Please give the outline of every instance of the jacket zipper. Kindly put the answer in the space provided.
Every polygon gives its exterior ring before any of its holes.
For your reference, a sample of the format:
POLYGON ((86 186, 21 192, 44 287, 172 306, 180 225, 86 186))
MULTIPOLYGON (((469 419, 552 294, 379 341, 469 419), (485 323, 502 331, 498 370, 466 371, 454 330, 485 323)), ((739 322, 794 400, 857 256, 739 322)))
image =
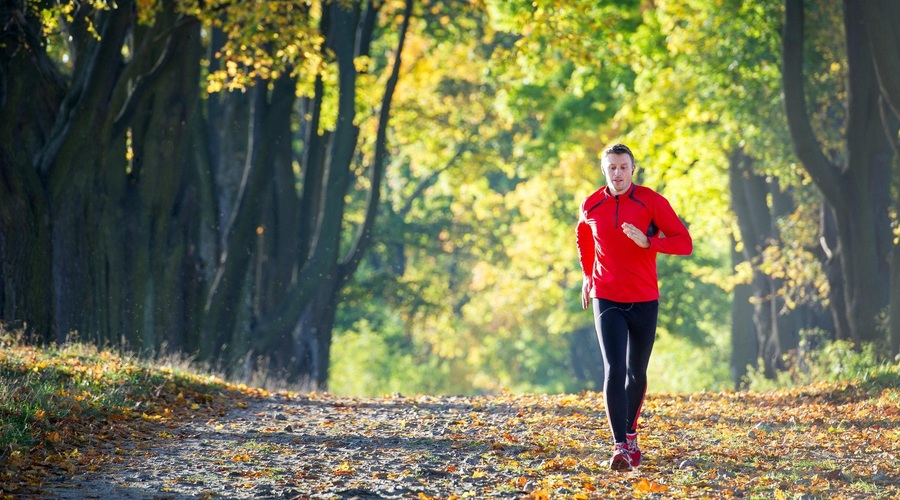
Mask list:
POLYGON ((619 196, 621 195, 615 195, 616 208, 615 213, 614 224, 614 228, 616 228, 620 225, 618 224, 619 208, 619 196))

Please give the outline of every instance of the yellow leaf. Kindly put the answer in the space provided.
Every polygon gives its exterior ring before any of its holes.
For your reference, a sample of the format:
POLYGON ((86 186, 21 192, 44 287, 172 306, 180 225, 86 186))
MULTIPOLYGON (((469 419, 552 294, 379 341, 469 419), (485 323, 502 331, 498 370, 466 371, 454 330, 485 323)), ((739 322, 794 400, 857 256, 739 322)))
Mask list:
POLYGON ((472 477, 475 478, 479 478, 484 477, 488 474, 486 472, 478 470, 477 470, 473 472, 472 477))
POLYGON ((200 405, 196 403, 195 403, 191 405, 191 409, 194 410, 198 410, 200 409, 200 405))
POLYGON ((334 475, 351 475, 356 472, 354 467, 348 462, 344 460, 333 472, 334 475))
POLYGON ((550 500, 550 494, 545 490, 535 490, 526 498, 530 498, 532 500, 550 500))

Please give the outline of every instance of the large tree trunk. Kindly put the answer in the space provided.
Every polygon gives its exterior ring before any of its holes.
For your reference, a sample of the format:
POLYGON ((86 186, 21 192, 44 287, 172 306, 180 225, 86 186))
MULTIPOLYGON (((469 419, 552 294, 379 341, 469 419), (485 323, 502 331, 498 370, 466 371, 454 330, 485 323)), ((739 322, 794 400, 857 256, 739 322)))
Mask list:
POLYGON ((0 2, 0 23, 3 27, 4 43, 0 45, 0 113, 4 117, 0 122, 0 241, 0 318, 22 324, 33 340, 54 340, 52 289, 50 285, 51 254, 49 235, 49 208, 39 175, 32 162, 51 133, 65 89, 65 83, 45 53, 29 49, 40 44, 40 20, 33 17, 37 12, 25 8, 25 0, 0 2))
POLYGON ((133 3, 128 1, 96 17, 100 40, 85 43, 77 55, 73 83, 62 104, 53 132, 38 157, 37 168, 44 176, 50 204, 52 267, 57 340, 64 342, 70 332, 79 332, 89 338, 106 337, 103 333, 106 293, 102 257, 95 253, 102 244, 103 214, 115 200, 107 198, 109 188, 115 189, 116 178, 124 184, 125 135, 113 135, 115 120, 123 103, 120 86, 125 68, 122 64, 121 50, 133 20, 133 3), (115 158, 121 159, 123 163, 115 164, 115 158))
MULTIPOLYGON (((199 82, 201 53, 200 24, 192 21, 174 29, 168 50, 176 51, 180 56, 172 62, 135 113, 131 123, 132 158, 125 198, 116 213, 122 213, 121 207, 127 207, 121 226, 130 228, 131 238, 116 240, 130 254, 128 258, 117 260, 106 258, 112 272, 109 281, 125 276, 134 286, 124 288, 115 297, 130 297, 121 305, 134 307, 129 316, 121 319, 122 334, 128 333, 134 343, 154 352, 164 344, 171 349, 183 345, 187 317, 196 314, 196 310, 185 310, 186 297, 184 269, 191 266, 189 250, 195 236, 185 232, 186 223, 197 214, 181 213, 191 161, 189 128, 197 108, 200 88, 191 82, 199 82)), ((157 25, 175 26, 178 20, 172 11, 157 16, 157 25)), ((159 35, 154 30, 144 36, 154 37, 159 35)), ((113 182, 122 183, 121 172, 113 182)), ((142 73, 150 73, 153 67, 147 67, 142 73)), ((148 59, 155 62, 162 54, 148 59)))
POLYGON ((307 305, 300 318, 299 324, 294 336, 296 361, 299 369, 299 377, 297 381, 303 386, 323 389, 327 388, 328 378, 328 373, 330 366, 330 350, 332 334, 337 307, 338 281, 333 273, 326 273, 327 278, 321 286, 318 293, 307 305))
POLYGON ((203 340, 200 353, 201 358, 222 363, 229 372, 235 367, 245 352, 247 334, 249 330, 249 299, 253 294, 250 268, 255 256, 256 236, 260 221, 259 205, 266 183, 271 174, 271 164, 263 160, 261 152, 266 138, 267 89, 265 85, 259 83, 250 90, 250 105, 247 147, 244 158, 243 175, 231 213, 222 230, 225 236, 223 248, 204 312, 203 340))
POLYGON ((192 268, 183 261, 191 246, 183 229, 188 221, 178 210, 182 194, 187 132, 198 99, 199 57, 199 24, 178 15, 170 4, 152 27, 137 28, 133 1, 125 0, 106 11, 78 10, 65 28, 71 39, 72 78, 66 82, 56 74, 40 40, 40 20, 27 17, 34 11, 10 2, 3 3, 4 15, 20 16, 11 24, 22 29, 21 45, 6 44, 13 52, 3 55, 3 66, 16 67, 15 78, 8 81, 3 102, 20 107, 16 113, 28 121, 28 127, 1 128, 4 139, 0 155, 4 160, 3 194, 23 204, 2 204, 13 209, 0 228, 15 228, 19 234, 12 245, 0 230, 4 264, 17 262, 12 273, 3 265, 3 290, 4 318, 15 318, 28 307, 25 317, 57 341, 66 341, 71 333, 100 344, 125 344, 138 350, 155 351, 162 342, 180 342, 192 312, 184 309, 183 271, 192 268), (28 299, 32 292, 45 297, 40 308, 30 308, 28 299), (99 40, 88 32, 88 23, 97 28, 99 40), (128 46, 129 59, 123 58, 123 46, 128 46), (26 137, 15 130, 28 130, 26 137), (20 61, 16 54, 29 55, 20 61))
POLYGON ((803 86, 803 35, 804 21, 802 0, 786 0, 785 24, 783 40, 783 79, 787 117, 795 151, 835 214, 844 289, 845 309, 850 338, 857 343, 874 342, 880 338, 876 317, 886 309, 889 295, 889 257, 892 241, 888 211, 890 200, 890 173, 893 153, 880 119, 879 91, 869 38, 864 27, 858 1, 846 0, 844 6, 848 67, 848 119, 845 138, 846 164, 836 163, 824 155, 809 123, 803 86))
MULTIPOLYGON (((897 29, 897 24, 900 20, 900 3, 893 0, 867 0, 860 3, 869 42, 872 48, 872 54, 881 93, 891 111, 892 117, 886 116, 885 123, 900 118, 900 60, 897 56, 900 51, 900 33, 897 29)), ((890 324, 889 339, 890 355, 897 355, 900 351, 900 245, 895 244, 892 249, 891 275, 890 324)), ((890 135, 892 125, 886 126, 889 139, 893 142, 895 157, 893 180, 894 193, 900 193, 900 161, 896 158, 900 154, 896 134, 890 135)), ((895 195, 894 204, 895 214, 900 208, 900 198, 895 195)))

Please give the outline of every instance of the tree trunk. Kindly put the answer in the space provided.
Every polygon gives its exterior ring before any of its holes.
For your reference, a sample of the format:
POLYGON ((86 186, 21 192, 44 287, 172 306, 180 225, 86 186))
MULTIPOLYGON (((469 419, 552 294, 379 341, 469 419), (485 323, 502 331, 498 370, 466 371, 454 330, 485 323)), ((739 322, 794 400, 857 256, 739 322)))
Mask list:
MULTIPOLYGON (((900 51, 900 32, 896 29, 900 16, 900 3, 893 0, 869 0, 860 2, 863 17, 869 42, 872 48, 872 54, 881 93, 892 113, 894 117, 885 116, 886 127, 888 136, 893 145, 895 155, 893 181, 894 193, 900 192, 900 160, 897 159, 900 154, 896 134, 890 136, 890 130, 896 128, 889 123, 900 117, 900 60, 897 56, 900 51)), ((889 343, 890 357, 900 353, 900 245, 896 244, 892 247, 889 343)), ((894 211, 900 210, 900 198, 895 193, 894 202, 894 211)))
POLYGON ((590 326, 572 331, 568 333, 569 358, 573 374, 579 385, 587 390, 602 391, 604 380, 604 369, 602 361, 602 354, 594 326, 590 326))
MULTIPOLYGON (((738 284, 734 287, 731 308, 731 343, 732 351, 730 364, 732 379, 736 391, 746 388, 746 377, 748 370, 757 368, 760 354, 756 325, 753 319, 754 308, 752 304, 753 288, 748 284, 738 284)), ((735 267, 746 259, 743 253, 735 251, 733 246, 732 257, 732 262, 735 267)))
MULTIPOLYGON (((135 288, 123 289, 123 294, 134 293, 131 302, 143 310, 130 318, 132 322, 122 331, 131 333, 139 343, 154 352, 164 345, 171 347, 183 345, 187 319, 198 312, 186 310, 184 271, 194 236, 185 232, 186 223, 196 215, 181 213, 192 156, 188 148, 191 136, 189 132, 199 98, 199 87, 192 83, 200 80, 201 43, 199 23, 191 22, 173 30, 169 48, 180 55, 160 78, 132 120, 132 167, 128 176, 129 188, 128 199, 122 204, 133 209, 125 212, 127 219, 123 226, 131 225, 136 238, 119 241, 134 254, 131 260, 109 262, 116 276, 129 276, 135 270, 135 288)), ((157 25, 175 26, 178 20, 172 11, 157 16, 157 25)), ((146 36, 158 36, 152 32, 146 36)), ((149 59, 158 60, 161 55, 149 59)))
POLYGON ((307 305, 302 314, 294 336, 294 350, 297 369, 295 375, 297 382, 306 387, 326 390, 328 386, 328 372, 330 368, 330 351, 332 334, 337 306, 338 280, 333 270, 325 275, 330 277, 324 281, 320 287, 318 292, 307 305))
POLYGON ((260 221, 259 204, 267 180, 271 175, 271 164, 262 160, 263 143, 266 139, 264 128, 267 109, 267 92, 265 84, 257 84, 250 91, 250 105, 248 135, 242 179, 231 214, 223 227, 224 243, 216 272, 203 313, 204 321, 200 355, 203 360, 222 362, 226 371, 231 371, 243 357, 244 353, 240 347, 249 332, 249 301, 253 294, 250 269, 254 260, 258 225, 260 221))
POLYGON ((896 244, 893 249, 891 271, 890 321, 889 332, 889 357, 894 359, 900 352, 900 248, 896 244))
MULTIPOLYGON (((356 270, 363 255, 369 247, 380 200, 380 188, 384 175, 390 105, 399 76, 402 51, 412 12, 413 0, 407 0, 391 73, 388 77, 381 103, 372 164, 369 168, 370 182, 364 218, 346 252, 341 254, 342 230, 347 194, 351 179, 351 168, 357 145, 359 130, 356 124, 356 93, 357 71, 354 63, 355 57, 368 53, 378 3, 370 2, 364 12, 336 3, 331 4, 323 28, 330 47, 335 53, 338 69, 338 117, 334 133, 319 137, 310 123, 307 138, 324 147, 324 155, 308 149, 302 206, 314 212, 301 214, 300 227, 311 229, 309 236, 302 241, 296 284, 259 327, 257 351, 268 351, 282 339, 284 328, 289 325, 293 328, 294 370, 290 372, 290 378, 322 388, 327 388, 332 333, 340 291, 356 270)), ((310 101, 313 120, 317 119, 321 97, 310 101)))
POLYGON ((51 276, 51 254, 49 235, 49 206, 37 171, 31 162, 51 133, 65 89, 63 79, 44 52, 30 48, 40 46, 40 20, 34 17, 36 11, 24 8, 24 1, 0 2, 0 23, 4 28, 4 43, 0 45, 0 113, 4 117, 0 122, 0 233, 0 318, 26 326, 26 331, 32 340, 50 341, 55 339, 51 276), (16 16, 22 16, 24 22, 13 21, 16 16))
POLYGON ((54 129, 38 156, 36 168, 44 175, 50 204, 50 229, 55 316, 54 321, 58 341, 65 341, 70 332, 80 332, 89 338, 97 336, 101 321, 100 306, 106 301, 103 287, 101 260, 92 252, 102 239, 103 211, 109 208, 106 190, 110 177, 122 172, 124 165, 110 165, 110 158, 125 158, 125 136, 115 137, 112 133, 115 118, 120 110, 118 101, 121 77, 125 68, 121 63, 121 50, 133 19, 131 2, 127 1, 97 17, 97 23, 100 39, 84 45, 84 50, 76 56, 76 72, 70 89, 62 103, 54 129))
POLYGON ((900 60, 897 56, 900 51, 900 33, 897 29, 897 24, 900 20, 900 3, 893 0, 860 0, 858 4, 867 35, 867 40, 870 45, 878 83, 882 94, 895 115, 900 117, 900 60))
POLYGON ((844 16, 847 39, 848 81, 848 118, 845 140, 847 164, 836 164, 824 155, 809 123, 803 86, 803 0, 786 0, 785 23, 783 41, 783 79, 787 117, 795 152, 835 213, 844 288, 845 312, 851 340, 858 343, 873 342, 881 338, 877 325, 877 317, 887 307, 889 292, 889 255, 892 241, 888 211, 890 200, 890 172, 893 153, 880 120, 873 118, 879 116, 879 92, 870 43, 863 24, 858 1, 847 0, 844 4, 844 16))
POLYGON ((845 294, 842 270, 842 253, 840 249, 840 243, 837 236, 836 224, 833 210, 824 200, 820 209, 820 249, 823 265, 829 285, 829 308, 834 326, 834 339, 850 340, 850 331, 849 319, 846 313, 845 294))
MULTIPOLYGON (((737 219, 743 245, 743 260, 751 263, 752 269, 751 291, 752 317, 756 333, 757 356, 761 361, 766 378, 774 378, 777 370, 781 368, 780 361, 783 352, 779 341, 776 302, 777 290, 770 276, 761 271, 759 267, 763 252, 770 239, 777 238, 773 218, 767 201, 770 189, 764 177, 755 174, 752 169, 752 160, 739 150, 735 150, 729 160, 729 174, 732 197, 732 207, 737 219)), ((736 294, 735 301, 741 297, 736 294)))

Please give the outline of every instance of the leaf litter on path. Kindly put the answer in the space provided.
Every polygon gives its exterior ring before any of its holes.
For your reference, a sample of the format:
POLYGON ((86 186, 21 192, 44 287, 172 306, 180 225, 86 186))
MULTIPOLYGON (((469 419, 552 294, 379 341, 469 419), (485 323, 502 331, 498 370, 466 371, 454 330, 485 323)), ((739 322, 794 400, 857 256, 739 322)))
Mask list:
POLYGON ((427 499, 498 498, 562 499, 631 498, 900 498, 900 413, 898 388, 868 390, 852 384, 822 384, 795 390, 766 393, 699 393, 687 395, 648 395, 641 424, 642 467, 629 473, 610 473, 607 463, 611 446, 601 394, 557 395, 503 395, 478 397, 390 396, 379 398, 346 398, 323 394, 266 394, 233 398, 228 409, 161 424, 145 439, 125 441, 100 452, 115 455, 96 470, 64 474, 44 483, 44 493, 56 498, 404 498, 427 499))

